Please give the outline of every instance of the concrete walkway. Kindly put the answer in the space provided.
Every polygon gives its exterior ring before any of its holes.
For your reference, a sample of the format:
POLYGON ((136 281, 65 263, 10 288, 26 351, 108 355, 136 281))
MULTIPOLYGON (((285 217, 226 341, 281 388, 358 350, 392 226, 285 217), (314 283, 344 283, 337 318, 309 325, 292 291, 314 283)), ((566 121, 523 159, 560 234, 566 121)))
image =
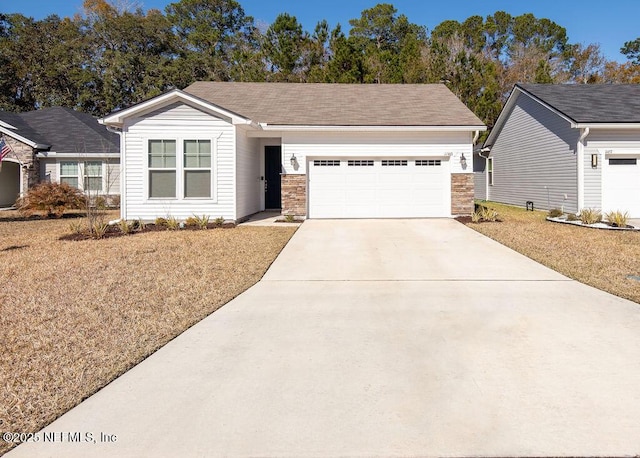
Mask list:
POLYGON ((25 444, 9 454, 10 458, 48 456, 279 456, 302 457, 339 456, 483 456, 640 455, 640 306, 565 278, 451 220, 311 221, 304 222, 262 281, 46 428, 58 440, 25 444), (89 433, 96 442, 71 443, 65 432, 89 433))

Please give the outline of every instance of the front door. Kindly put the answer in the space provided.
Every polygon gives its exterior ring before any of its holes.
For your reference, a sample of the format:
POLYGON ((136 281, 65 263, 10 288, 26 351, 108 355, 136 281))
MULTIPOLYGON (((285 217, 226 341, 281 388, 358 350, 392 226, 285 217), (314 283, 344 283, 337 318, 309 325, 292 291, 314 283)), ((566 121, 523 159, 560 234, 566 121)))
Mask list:
POLYGON ((281 146, 265 146, 265 209, 281 209, 281 146))

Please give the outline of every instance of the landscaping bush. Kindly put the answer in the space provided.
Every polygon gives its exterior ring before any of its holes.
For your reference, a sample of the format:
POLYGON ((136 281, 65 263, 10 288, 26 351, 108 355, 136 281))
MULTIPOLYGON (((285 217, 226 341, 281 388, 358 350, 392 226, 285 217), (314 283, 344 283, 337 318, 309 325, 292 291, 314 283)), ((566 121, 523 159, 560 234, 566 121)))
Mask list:
POLYGON ((558 208, 553 208, 555 209, 551 209, 548 213, 548 216, 554 218, 559 217, 563 215, 563 211, 562 210, 558 208))
POLYGON ((44 212, 49 217, 53 216, 59 218, 68 210, 76 210, 85 208, 86 204, 86 200, 84 194, 79 190, 65 183, 49 183, 45 182, 37 185, 28 190, 27 194, 17 202, 19 212, 28 216, 37 212, 44 212))
POLYGON ((602 215, 600 211, 596 209, 586 208, 581 211, 579 215, 580 220, 584 224, 594 224, 600 222, 602 219, 602 215))
POLYGON ((629 216, 627 212, 613 211, 605 215, 606 220, 614 227, 626 227, 628 222, 629 216))
POLYGON ((472 222, 476 223, 483 222, 494 222, 498 221, 499 215, 497 211, 493 209, 483 206, 476 206, 476 210, 474 212, 471 217, 472 222))

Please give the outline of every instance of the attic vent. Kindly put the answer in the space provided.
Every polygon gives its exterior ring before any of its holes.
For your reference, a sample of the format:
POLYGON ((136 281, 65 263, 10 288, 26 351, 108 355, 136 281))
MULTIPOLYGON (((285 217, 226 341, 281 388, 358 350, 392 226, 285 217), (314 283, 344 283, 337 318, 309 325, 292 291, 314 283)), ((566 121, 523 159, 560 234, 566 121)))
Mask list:
POLYGON ((348 166, 372 166, 374 165, 374 161, 372 160, 349 160, 348 162, 348 166))
POLYGON ((441 164, 441 160, 416 160, 415 163, 416 166, 440 166, 441 164))
POLYGON ((318 167, 325 166, 340 166, 340 160, 314 160, 313 162, 314 166, 318 167))
POLYGON ((408 163, 407 160, 382 160, 382 166, 407 166, 408 163))

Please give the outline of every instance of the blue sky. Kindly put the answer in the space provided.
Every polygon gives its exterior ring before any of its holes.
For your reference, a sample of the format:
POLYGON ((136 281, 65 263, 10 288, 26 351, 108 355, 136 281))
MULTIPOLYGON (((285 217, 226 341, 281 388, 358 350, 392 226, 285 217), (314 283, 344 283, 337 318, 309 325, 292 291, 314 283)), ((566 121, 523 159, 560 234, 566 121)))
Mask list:
MULTIPOLYGON (((546 17, 566 28, 571 43, 600 43, 606 58, 623 62, 627 60, 618 52, 624 42, 640 37, 640 27, 637 22, 640 17, 640 0, 528 0, 446 0, 442 1, 420 0, 385 0, 394 5, 400 13, 407 15, 410 21, 425 26, 430 30, 442 21, 449 19, 462 21, 472 15, 486 16, 500 10, 516 15, 531 12, 538 18, 546 17)), ((348 26, 348 20, 360 16, 361 11, 386 1, 366 0, 327 0, 314 2, 309 0, 239 0, 246 13, 263 23, 271 23, 279 13, 286 12, 297 17, 307 31, 311 31, 319 20, 326 19, 332 27, 337 23, 348 26)), ((69 16, 81 11, 82 0, 0 0, 0 11, 7 13, 16 12, 39 19, 51 14, 69 16)), ((162 0, 139 0, 138 4, 146 9, 155 8, 163 10, 172 1, 162 0)))

